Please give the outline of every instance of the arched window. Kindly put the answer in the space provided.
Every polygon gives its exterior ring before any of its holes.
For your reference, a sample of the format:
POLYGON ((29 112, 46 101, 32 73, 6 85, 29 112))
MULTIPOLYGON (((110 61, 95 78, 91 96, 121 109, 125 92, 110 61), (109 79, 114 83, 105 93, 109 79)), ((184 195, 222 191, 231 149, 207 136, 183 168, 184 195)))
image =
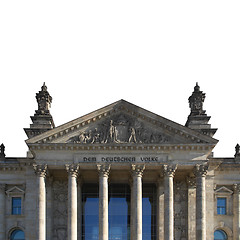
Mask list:
POLYGON ((13 231, 10 236, 10 240, 25 240, 25 235, 23 231, 19 229, 17 229, 13 231))
POLYGON ((221 230, 216 230, 214 233, 214 240, 227 240, 227 236, 225 232, 221 230))

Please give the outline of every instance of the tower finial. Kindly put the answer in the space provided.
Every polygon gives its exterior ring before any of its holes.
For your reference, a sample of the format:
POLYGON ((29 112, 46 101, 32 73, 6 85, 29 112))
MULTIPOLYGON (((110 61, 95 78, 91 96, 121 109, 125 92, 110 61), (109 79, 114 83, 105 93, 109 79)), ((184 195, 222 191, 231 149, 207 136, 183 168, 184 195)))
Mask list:
POLYGON ((3 143, 0 145, 0 158, 5 158, 5 147, 3 143))
POLYGON ((207 122, 210 120, 210 116, 207 116, 205 112, 206 112, 203 108, 203 103, 205 99, 205 93, 202 92, 197 82, 193 92, 191 96, 190 96, 188 100, 189 102, 189 106, 191 110, 190 114, 186 123, 186 126, 190 128, 212 137, 215 133, 218 130, 210 127, 212 126, 207 122))
POLYGON ((203 109, 203 103, 205 99, 205 92, 204 94, 201 90, 200 92, 200 88, 197 81, 195 88, 194 86, 194 91, 191 96, 190 96, 188 100, 189 100, 189 105, 191 110, 191 114, 189 115, 205 115, 205 111, 203 109))
POLYGON ((47 115, 49 114, 49 110, 51 106, 52 98, 48 92, 47 89, 47 87, 44 81, 42 88, 41 86, 41 91, 40 91, 36 94, 36 98, 38 103, 38 110, 35 112, 38 114, 47 115))
POLYGON ((42 91, 47 91, 47 87, 44 81, 42 88, 41 86, 42 91))
POLYGON ((33 124, 30 124, 30 128, 26 128, 24 129, 28 137, 29 138, 33 137, 49 130, 55 127, 54 122, 49 110, 51 106, 52 98, 47 90, 47 87, 44 81, 43 85, 38 93, 36 93, 36 99, 38 104, 38 108, 35 112, 34 116, 31 117, 33 124))
POLYGON ((238 143, 235 147, 235 156, 234 154, 235 158, 237 157, 240 157, 240 146, 238 143))
POLYGON ((194 92, 199 92, 200 90, 200 86, 199 88, 198 82, 196 82, 196 86, 194 88, 194 92))

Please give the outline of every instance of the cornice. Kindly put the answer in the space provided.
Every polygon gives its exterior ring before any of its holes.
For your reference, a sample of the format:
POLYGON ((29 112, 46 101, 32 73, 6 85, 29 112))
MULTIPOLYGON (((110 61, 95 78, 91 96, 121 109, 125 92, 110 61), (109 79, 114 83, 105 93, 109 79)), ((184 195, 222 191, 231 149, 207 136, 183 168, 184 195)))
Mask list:
POLYGON ((0 171, 22 171, 23 169, 23 167, 18 164, 14 164, 4 163, 5 164, 0 164, 0 171))
POLYGON ((95 144, 83 144, 85 145, 74 143, 49 143, 41 144, 35 143, 37 144, 29 144, 29 149, 34 152, 35 151, 40 150, 57 151, 61 150, 66 151, 100 151, 154 151, 162 151, 166 152, 173 151, 209 151, 213 149, 215 145, 203 144, 160 144, 162 145, 154 144, 155 145, 149 144, 95 144))

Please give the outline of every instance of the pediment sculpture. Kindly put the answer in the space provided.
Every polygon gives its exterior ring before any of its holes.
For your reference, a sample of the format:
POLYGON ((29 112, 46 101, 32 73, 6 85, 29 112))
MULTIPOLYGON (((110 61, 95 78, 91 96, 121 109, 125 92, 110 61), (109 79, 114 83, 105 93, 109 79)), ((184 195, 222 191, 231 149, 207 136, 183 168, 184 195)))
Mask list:
POLYGON ((82 131, 77 135, 68 139, 67 142, 71 143, 88 144, 105 144, 112 143, 116 144, 131 143, 142 143, 146 144, 155 143, 166 143, 170 141, 171 137, 156 130, 149 127, 145 126, 146 124, 138 119, 133 118, 124 114, 119 114, 114 116, 102 122, 91 128, 90 126, 87 130, 82 131))

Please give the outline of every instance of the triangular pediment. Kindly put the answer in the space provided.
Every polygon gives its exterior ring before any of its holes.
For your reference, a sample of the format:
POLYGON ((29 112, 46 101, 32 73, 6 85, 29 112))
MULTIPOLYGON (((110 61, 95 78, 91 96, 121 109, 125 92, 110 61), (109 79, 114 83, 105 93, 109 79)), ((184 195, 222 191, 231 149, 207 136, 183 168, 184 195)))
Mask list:
POLYGON ((62 125, 39 135, 29 139, 25 142, 29 145, 34 144, 42 144, 51 143, 56 144, 60 143, 71 144, 79 144, 83 145, 94 144, 102 145, 109 144, 117 145, 124 144, 153 144, 157 145, 162 144, 204 144, 215 145, 217 140, 169 120, 123 100, 121 100, 112 104, 79 118, 62 125))
POLYGON ((215 194, 233 194, 233 191, 228 188, 224 186, 221 187, 215 190, 215 194))
POLYGON ((20 188, 16 186, 15 186, 11 188, 6 191, 6 193, 8 196, 11 195, 23 195, 25 193, 24 190, 23 190, 20 188))

